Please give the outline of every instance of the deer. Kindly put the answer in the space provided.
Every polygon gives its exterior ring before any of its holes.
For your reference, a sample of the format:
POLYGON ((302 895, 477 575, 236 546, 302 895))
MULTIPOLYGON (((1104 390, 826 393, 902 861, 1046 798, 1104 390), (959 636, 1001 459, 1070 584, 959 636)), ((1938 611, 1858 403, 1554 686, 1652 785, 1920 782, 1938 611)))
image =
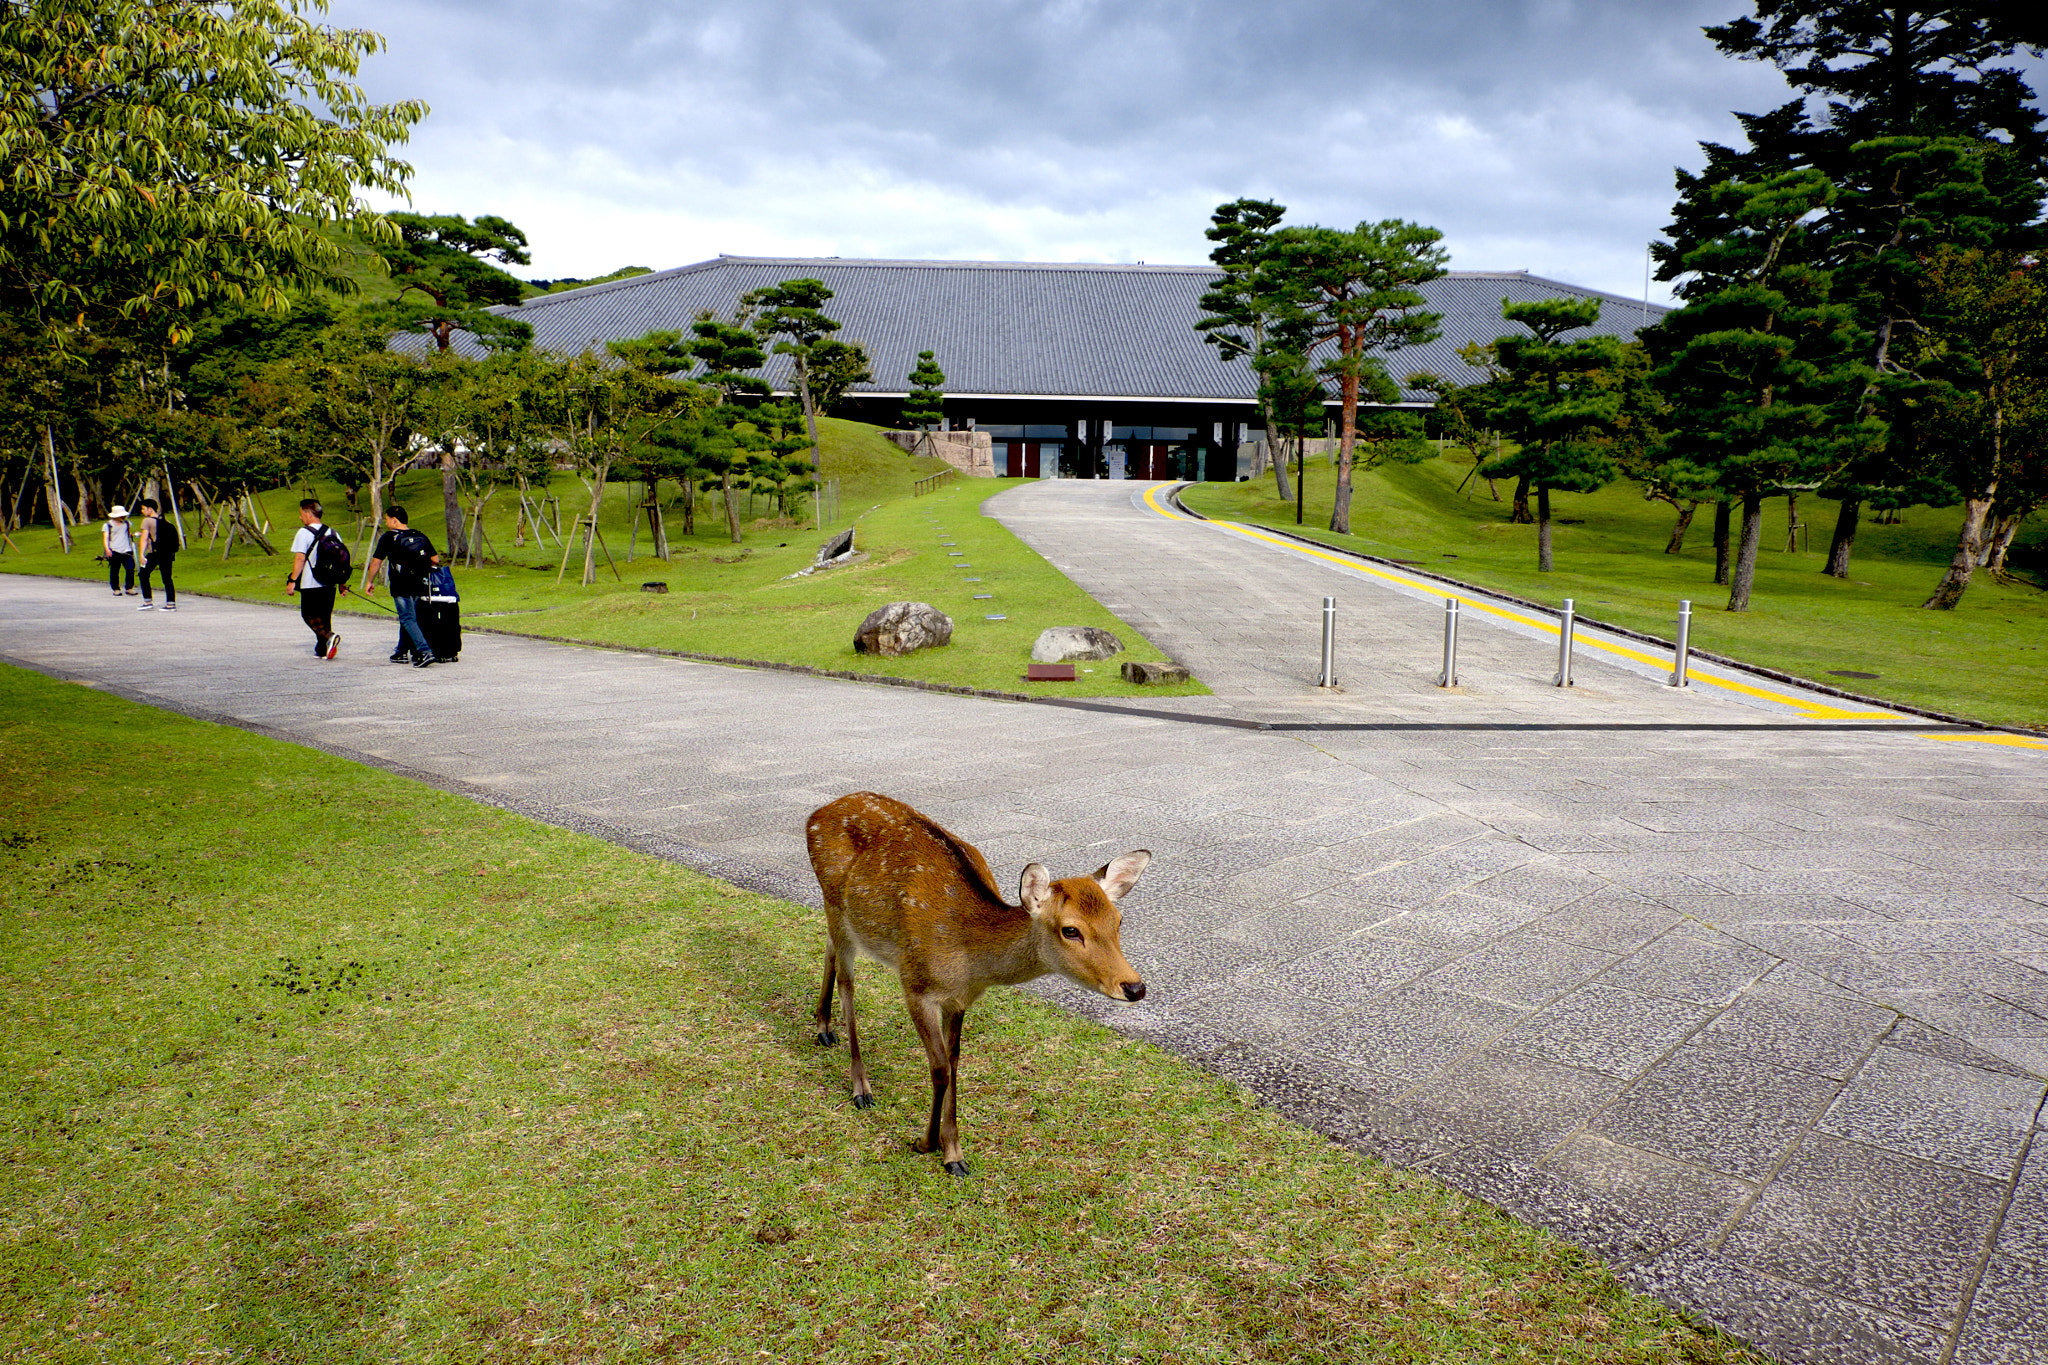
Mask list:
POLYGON ((1032 861, 1021 872, 1018 905, 1007 902, 981 852, 902 801, 871 792, 853 792, 814 811, 806 823, 806 845, 824 900, 828 942, 815 1021, 819 1046, 836 1045, 832 1016, 835 986, 841 996, 855 1107, 867 1110, 874 1102, 857 1034, 853 968, 860 955, 898 970, 909 1014, 929 1061, 933 1103, 924 1137, 910 1145, 921 1154, 940 1150, 947 1175, 966 1177, 956 1115, 960 1050, 965 1013, 992 984, 1019 984, 1054 972, 1119 1002, 1140 1002, 1147 989, 1120 949, 1121 902, 1152 859, 1148 849, 1125 853, 1091 874, 1054 881, 1045 865, 1032 861))

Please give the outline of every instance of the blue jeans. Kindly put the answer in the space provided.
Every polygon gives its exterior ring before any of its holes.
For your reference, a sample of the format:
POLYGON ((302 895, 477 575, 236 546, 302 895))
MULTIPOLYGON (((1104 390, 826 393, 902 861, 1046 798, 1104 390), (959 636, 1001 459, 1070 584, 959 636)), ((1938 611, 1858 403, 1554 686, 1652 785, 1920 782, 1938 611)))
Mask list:
POLYGON ((400 637, 396 652, 403 653, 410 652, 419 658, 431 657, 431 651, 417 621, 417 598, 408 596, 393 596, 400 628, 400 637))

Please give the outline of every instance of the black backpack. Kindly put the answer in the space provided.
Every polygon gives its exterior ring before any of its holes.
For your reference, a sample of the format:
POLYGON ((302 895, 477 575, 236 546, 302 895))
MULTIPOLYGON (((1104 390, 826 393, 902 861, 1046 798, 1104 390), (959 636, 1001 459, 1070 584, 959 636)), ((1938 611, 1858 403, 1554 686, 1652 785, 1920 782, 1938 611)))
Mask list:
POLYGON ((410 578, 423 585, 432 569, 433 546, 429 538, 418 530, 408 527, 394 538, 392 558, 394 565, 410 578))
POLYGON ((156 525, 153 542, 153 554, 167 557, 176 554, 182 546, 177 524, 169 519, 159 518, 156 525))
POLYGON ((334 587, 349 581, 352 571, 350 550, 330 526, 321 523, 313 525, 313 542, 309 556, 312 560, 310 571, 316 582, 325 587, 334 587))

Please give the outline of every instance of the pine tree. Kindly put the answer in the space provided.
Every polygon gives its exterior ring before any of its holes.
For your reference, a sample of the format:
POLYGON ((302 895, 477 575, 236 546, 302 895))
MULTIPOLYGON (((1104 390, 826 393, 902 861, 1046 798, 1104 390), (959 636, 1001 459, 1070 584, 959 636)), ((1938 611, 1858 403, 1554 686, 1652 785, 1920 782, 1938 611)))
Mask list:
POLYGON ((1611 336, 1589 336, 1567 342, 1564 334, 1592 327, 1599 317, 1598 299, 1557 299, 1503 304, 1503 318, 1526 326, 1529 334, 1503 336, 1494 343, 1494 364, 1499 376, 1487 385, 1483 403, 1487 424, 1519 443, 1517 450, 1480 466, 1482 478, 1513 477, 1530 485, 1537 495, 1538 572, 1553 571, 1550 493, 1554 491, 1593 492, 1615 478, 1619 468, 1606 444, 1621 425, 1621 394, 1611 378, 1623 364, 1623 342, 1611 336))
POLYGON ((902 411, 902 420, 906 428, 927 431, 936 430, 944 418, 944 390, 946 376, 935 361, 935 353, 929 350, 918 353, 918 363, 908 375, 909 390, 902 411))
POLYGON ((1659 366, 1653 378, 1670 406, 1669 426, 1659 452, 1678 476, 1741 501, 1743 517, 1728 610, 1748 610, 1762 528, 1761 501, 1790 487, 1809 485, 1885 440, 1885 424, 1858 411, 1871 371, 1865 361, 1867 336, 1856 325, 1852 309, 1832 298, 1833 276, 1814 262, 1807 226, 1835 200, 1836 191, 1818 171, 1793 171, 1757 182, 1724 181, 1713 187, 1714 209, 1734 225, 1731 232, 1698 245, 1681 263, 1691 278, 1686 305, 1644 335, 1659 366))

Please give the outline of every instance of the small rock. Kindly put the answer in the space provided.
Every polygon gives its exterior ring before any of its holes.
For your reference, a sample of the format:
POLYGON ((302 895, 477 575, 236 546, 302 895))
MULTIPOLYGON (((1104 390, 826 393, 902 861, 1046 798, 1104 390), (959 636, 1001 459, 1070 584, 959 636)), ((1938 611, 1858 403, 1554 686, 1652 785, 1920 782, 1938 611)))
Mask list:
POLYGON ((953 631, 953 620, 927 603, 906 601, 891 603, 872 612, 857 630, 854 643, 857 653, 896 657, 924 648, 949 644, 953 631))
POLYGON ((1050 628, 1042 632, 1034 644, 1030 657, 1034 662, 1053 663, 1080 660, 1094 661, 1107 659, 1123 651, 1124 647, 1120 639, 1111 632, 1100 628, 1063 626, 1050 628))
POLYGON ((1171 663, 1151 663, 1127 660, 1121 665, 1122 676, 1126 681, 1139 685, 1157 685, 1189 682, 1191 676, 1187 668, 1171 663))
POLYGON ((669 590, 669 585, 664 581, 650 581, 642 583, 641 587, 643 592, 661 594, 666 594, 669 590))

